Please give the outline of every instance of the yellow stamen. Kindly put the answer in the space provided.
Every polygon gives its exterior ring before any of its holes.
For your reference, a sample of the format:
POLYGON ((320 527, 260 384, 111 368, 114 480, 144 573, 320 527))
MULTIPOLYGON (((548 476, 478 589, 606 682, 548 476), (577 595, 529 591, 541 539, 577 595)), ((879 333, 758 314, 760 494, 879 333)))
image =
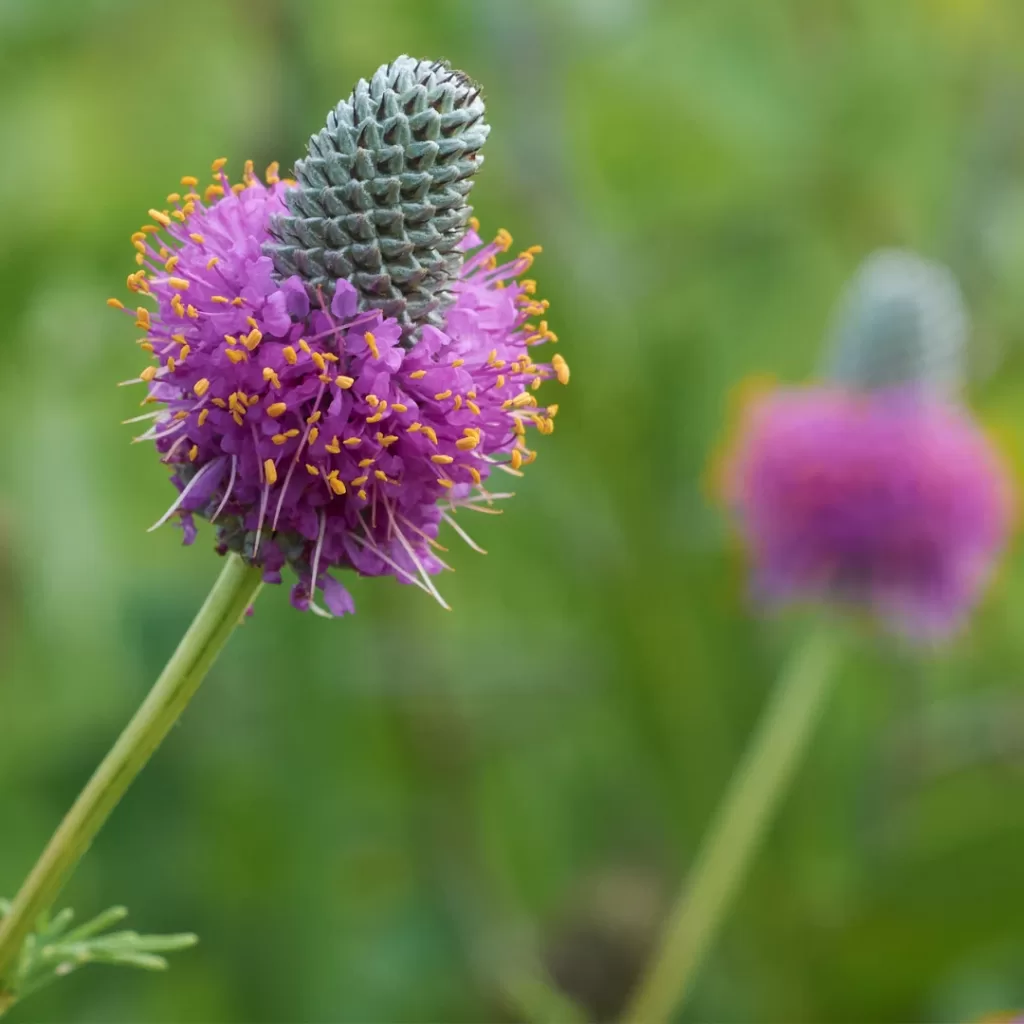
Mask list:
POLYGON ((198 310, 190 303, 186 308, 186 312, 188 317, 192 319, 197 319, 199 315, 198 310))
POLYGON ((141 380, 148 383, 152 381, 156 375, 158 369, 154 366, 150 365, 143 369, 139 376, 141 380))
POLYGON ((226 354, 231 361, 236 365, 247 359, 246 353, 237 349, 227 349, 226 354))
POLYGON ((452 396, 452 392, 450 389, 438 393, 434 395, 435 400, 442 401, 452 396))
POLYGON ((464 437, 456 441, 456 446, 459 450, 468 451, 476 448, 479 442, 475 437, 464 437))
POLYGON ((190 461, 195 461, 198 455, 199 451, 197 444, 196 446, 194 443, 190 449, 188 454, 190 461))
POLYGON ((311 446, 317 441, 320 432, 318 428, 314 427, 309 431, 308 442, 311 446))
POLYGON ((454 486, 454 482, 448 479, 439 477, 436 482, 443 487, 447 489, 454 486))
POLYGON ((117 299, 112 297, 107 299, 107 305, 112 308, 117 309, 125 309, 123 302, 117 299))
POLYGON ((410 378, 415 379, 420 379, 425 376, 427 371, 420 369, 409 374, 410 378))
POLYGON ((375 336, 372 332, 366 332, 364 335, 364 339, 372 354, 375 359, 379 359, 380 355, 375 336))
POLYGON ((287 410, 287 405, 283 402, 276 402, 267 407, 266 413, 273 418, 277 418, 283 415, 287 410))
POLYGON ((205 239, 203 235, 199 233, 190 233, 189 238, 194 242, 201 245, 205 243, 205 239))
POLYGON ((347 447, 355 447, 361 444, 362 439, 358 437, 351 437, 346 439, 342 443, 347 447))
POLYGON ((180 259, 176 254, 167 259, 164 265, 164 269, 169 273, 173 271, 177 265, 180 259))
POLYGON ((290 346, 285 346, 282 351, 287 363, 294 365, 297 361, 297 355, 294 349, 290 346))
POLYGON ((242 337, 242 342, 249 351, 254 351, 261 341, 263 337, 262 333, 257 328, 253 328, 251 332, 246 336, 242 337))
POLYGON ((322 415, 321 411, 317 410, 308 417, 306 421, 308 425, 315 424, 320 420, 322 415))
POLYGON ((354 383, 354 378, 348 376, 340 375, 335 378, 334 382, 340 389, 350 389, 354 383))
POLYGON ((300 349, 305 353, 310 354, 311 350, 308 342, 304 339, 300 339, 298 343, 300 349))
POLYGON ((448 455, 439 454, 431 456, 431 461, 438 464, 449 464, 454 462, 454 458, 448 455))
POLYGON ((318 476, 320 472, 318 467, 312 465, 307 463, 305 466, 307 472, 312 476, 318 476))
POLYGON ((392 409, 396 412, 401 413, 408 411, 408 408, 405 404, 396 402, 392 405, 392 409))
POLYGON ((263 379, 271 384, 272 387, 279 389, 281 385, 278 375, 271 367, 265 367, 263 370, 263 379))
POLYGON ((267 183, 272 185, 280 182, 279 171, 280 166, 278 161, 274 161, 266 167, 265 176, 267 183))
POLYGON ((204 408, 200 410, 197 422, 199 427, 202 427, 205 423, 208 417, 209 413, 209 408, 204 408))
POLYGON ((333 470, 327 477, 327 481, 332 491, 337 495, 344 495, 347 489, 345 483, 340 478, 337 470, 333 470))
POLYGON ((165 228, 171 226, 171 219, 167 214, 154 209, 147 210, 149 216, 160 224, 165 228))
POLYGON ((358 463, 359 468, 366 468, 373 464, 375 458, 365 458, 358 463))
POLYGON ((437 443, 437 436, 434 428, 427 426, 422 426, 422 432, 435 446, 437 443))
POLYGON ((189 286, 189 281, 179 277, 170 277, 168 280, 168 284, 173 288, 180 291, 188 290, 189 286))
POLYGON ((379 469, 375 471, 375 475, 377 479, 383 482, 387 482, 387 477, 385 472, 379 469))
POLYGON ((216 174, 221 171, 228 161, 228 157, 222 157, 214 160, 211 165, 211 169, 214 174, 216 174))
POLYGON ((570 378, 570 369, 564 358, 560 353, 556 353, 552 358, 552 368, 555 370, 557 378, 560 384, 567 385, 570 378))
POLYGON ((518 470, 522 464, 522 456, 518 448, 512 451, 510 463, 512 468, 518 470))
POLYGON ((479 471, 474 467, 467 467, 469 473, 477 486, 481 484, 481 475, 479 471))
POLYGON ((367 482, 368 478, 369 479, 367 475, 363 475, 356 478, 351 481, 353 486, 360 487, 367 482))
POLYGON ((274 460, 269 458, 264 461, 264 470, 267 482, 271 486, 277 482, 277 472, 274 460))
POLYGON ((379 432, 377 436, 378 443, 380 443, 382 447, 387 447, 394 443, 399 439, 397 435, 383 435, 379 432))
POLYGON ((219 263, 219 257, 213 255, 208 261, 206 265, 206 269, 209 270, 211 269, 219 263))
POLYGON ((137 315, 137 320, 136 325, 142 329, 149 330, 151 325, 150 322, 150 315, 147 308, 139 306, 136 311, 137 315))
POLYGON ((180 184, 185 187, 193 188, 198 185, 198 178, 191 176, 185 176, 180 179, 180 184))

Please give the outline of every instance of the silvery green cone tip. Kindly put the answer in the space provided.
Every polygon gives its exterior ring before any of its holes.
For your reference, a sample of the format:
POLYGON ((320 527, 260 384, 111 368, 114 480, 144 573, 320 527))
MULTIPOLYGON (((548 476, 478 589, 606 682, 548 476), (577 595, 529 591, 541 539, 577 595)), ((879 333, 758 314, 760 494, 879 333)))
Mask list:
POLYGON ((897 387, 919 386, 935 394, 953 396, 959 391, 964 371, 964 352, 970 324, 956 279, 947 268, 909 252, 882 249, 867 258, 853 278, 838 309, 824 377, 849 388, 866 391, 897 387))
POLYGON ((338 278, 348 279, 358 291, 362 309, 379 309, 388 317, 395 317, 409 333, 426 324, 443 327, 445 309, 454 301, 449 287, 459 274, 463 258, 459 248, 473 211, 466 200, 484 157, 479 153, 489 133, 480 86, 447 63, 402 57, 379 68, 369 81, 361 78, 350 95, 328 114, 325 126, 309 140, 307 156, 295 164, 296 185, 284 197, 289 213, 271 217, 270 232, 276 241, 265 247, 281 277, 300 275, 312 297, 321 289, 328 298, 338 278))

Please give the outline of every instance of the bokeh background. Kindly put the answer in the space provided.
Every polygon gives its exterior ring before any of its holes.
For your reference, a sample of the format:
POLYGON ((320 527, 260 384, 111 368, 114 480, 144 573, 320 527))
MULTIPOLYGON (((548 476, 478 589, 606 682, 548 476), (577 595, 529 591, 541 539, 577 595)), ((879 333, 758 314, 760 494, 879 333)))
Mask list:
MULTIPOLYGON (((760 372, 791 381, 812 375, 837 294, 860 260, 877 246, 905 245, 952 265, 973 311, 970 399, 1017 463, 1024 444, 1024 7, 1015 0, 228 0, 0 0, 0 757, 0 891, 11 895, 52 829, 169 654, 218 570, 207 529, 189 550, 173 528, 147 535, 172 493, 152 450, 128 444, 136 396, 113 385, 138 370, 133 330, 103 304, 134 267, 128 236, 184 173, 204 174, 213 157, 288 165, 353 81, 399 53, 447 57, 485 84, 494 129, 473 199, 485 226, 546 247, 536 270, 573 377, 557 425, 503 516, 472 522, 487 558, 457 547, 444 589, 453 613, 390 581, 354 581, 358 615, 332 624, 292 611, 285 588, 269 588, 188 713, 113 817, 64 895, 83 915, 123 901, 140 929, 199 931, 203 942, 159 977, 90 967, 14 1010, 13 1022, 473 1021, 545 1016, 530 973, 543 968, 603 1020, 620 1005, 802 620, 757 617, 745 597, 742 557, 709 492, 708 476, 738 382, 760 372)), ((1015 549, 969 632, 944 651, 917 657, 865 638, 849 658, 815 743, 682 1020, 824 1022, 956 1021, 1024 1004, 1024 555, 1015 549)))

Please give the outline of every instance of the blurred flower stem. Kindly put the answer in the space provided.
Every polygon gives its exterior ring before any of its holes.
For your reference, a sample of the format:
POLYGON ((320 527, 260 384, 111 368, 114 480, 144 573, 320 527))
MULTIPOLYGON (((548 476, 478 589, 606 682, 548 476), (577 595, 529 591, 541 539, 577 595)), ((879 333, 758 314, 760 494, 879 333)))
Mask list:
POLYGON ((746 753, 737 768, 698 853, 689 878, 668 917, 661 942, 624 1015, 625 1021, 655 1024, 668 1021, 684 1001, 767 830, 773 814, 785 792, 823 706, 837 664, 839 644, 835 635, 822 629, 813 633, 798 649, 781 674, 746 753))
POLYGON ((261 587, 261 570, 249 566, 236 555, 230 556, 211 592, 151 691, 78 797, 33 868, 0 925, 0 1007, 23 944, 41 914, 50 909, 61 888, 112 811, 186 707, 261 587))

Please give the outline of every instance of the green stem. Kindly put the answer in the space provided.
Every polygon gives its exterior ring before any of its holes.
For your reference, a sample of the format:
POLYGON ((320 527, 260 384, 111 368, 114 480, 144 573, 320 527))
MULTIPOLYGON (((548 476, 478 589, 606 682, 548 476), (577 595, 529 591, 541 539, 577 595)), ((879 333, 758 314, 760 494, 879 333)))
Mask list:
POLYGON ((247 565, 236 555, 231 555, 200 611, 142 705, 90 779, 52 837, 13 902, 10 912, 0 920, 0 1009, 7 998, 21 947, 40 915, 51 907, 58 893, 112 811, 186 707, 258 591, 261 583, 261 570, 247 565))
POLYGON ((786 789, 824 702, 839 654, 832 638, 821 633, 812 635, 782 672, 756 731, 732 779, 701 846, 688 881, 670 914, 659 946, 624 1015, 624 1021, 663 1024, 680 1008, 710 947, 786 789))

